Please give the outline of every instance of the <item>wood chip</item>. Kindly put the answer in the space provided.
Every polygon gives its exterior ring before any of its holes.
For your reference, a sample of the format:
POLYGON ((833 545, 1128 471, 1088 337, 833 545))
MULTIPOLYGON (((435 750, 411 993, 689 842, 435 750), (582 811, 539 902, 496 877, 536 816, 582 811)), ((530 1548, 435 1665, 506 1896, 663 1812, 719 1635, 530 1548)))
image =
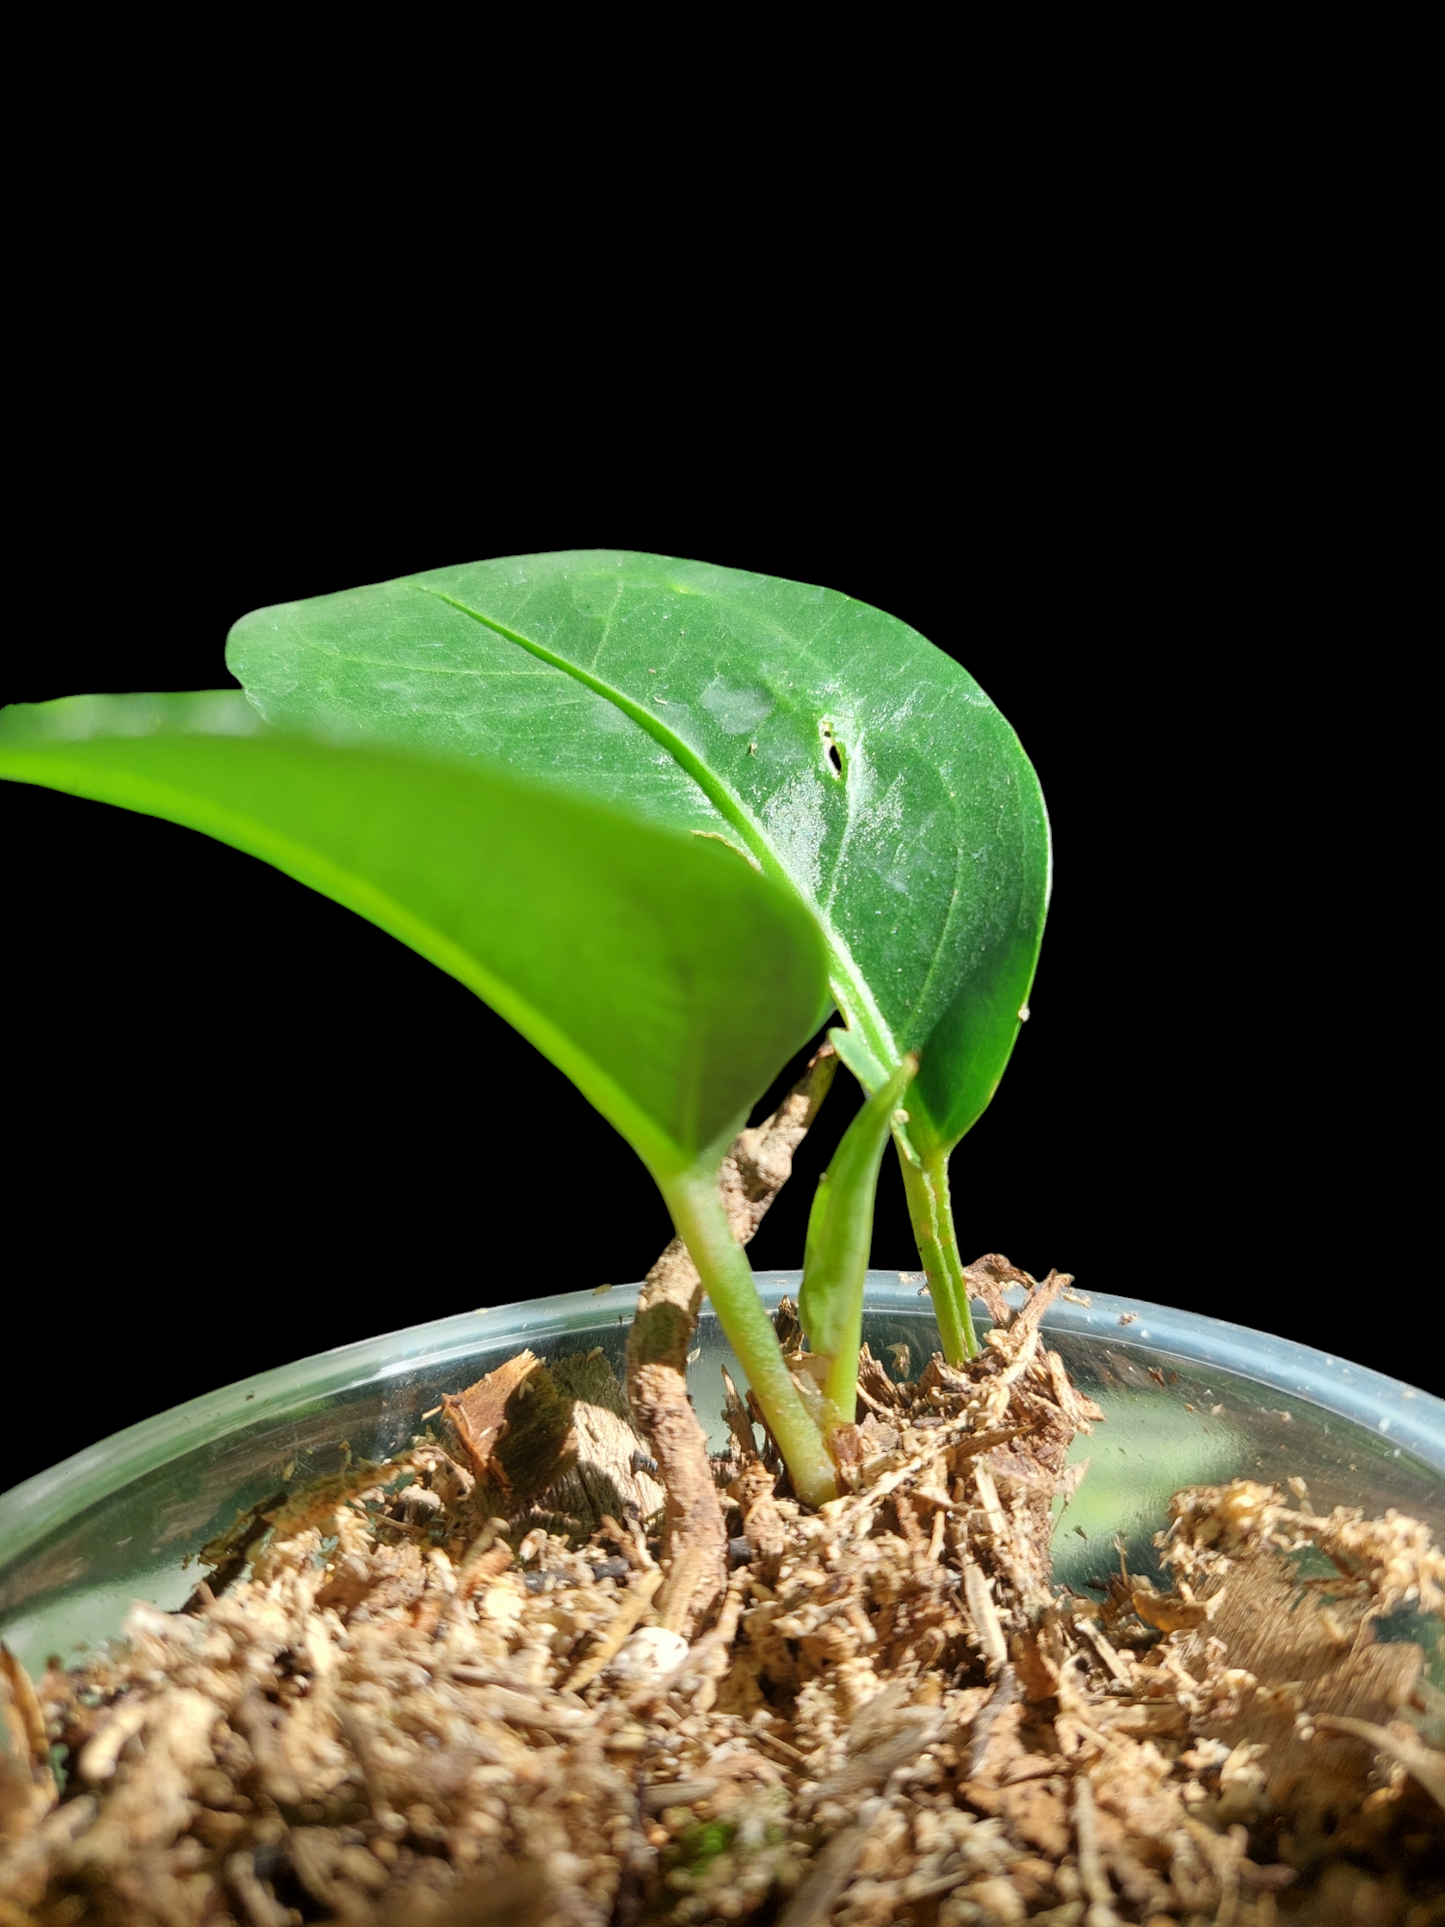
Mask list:
POLYGON ((809 1873, 780 1916, 776 1927, 813 1927, 825 1920, 847 1884, 884 1807, 882 1800, 864 1802, 858 1824, 839 1833, 818 1854, 809 1873))
POLYGON ((508 1429, 507 1405, 539 1363, 534 1353, 525 1349, 458 1395, 444 1395, 442 1409, 480 1477, 496 1477, 501 1471, 495 1460, 496 1448, 508 1429))
POLYGON ((621 1601, 611 1623, 587 1657, 573 1672, 567 1682, 567 1690, 577 1692, 597 1678, 621 1647, 650 1606, 654 1595, 662 1584, 663 1574, 659 1567, 635 1577, 621 1601))
POLYGON ((1097 1814, 1092 1787, 1086 1773, 1076 1778, 1074 1789, 1074 1824, 1078 1858, 1079 1877, 1089 1904, 1084 1927, 1117 1927, 1118 1917, 1113 1904, 1114 1894, 1103 1865, 1099 1847, 1097 1814))
POLYGON ((965 1557, 963 1568, 965 1595, 983 1656, 992 1670, 996 1672, 1007 1664, 1008 1657, 1007 1644, 994 1602, 983 1574, 975 1562, 965 1557))

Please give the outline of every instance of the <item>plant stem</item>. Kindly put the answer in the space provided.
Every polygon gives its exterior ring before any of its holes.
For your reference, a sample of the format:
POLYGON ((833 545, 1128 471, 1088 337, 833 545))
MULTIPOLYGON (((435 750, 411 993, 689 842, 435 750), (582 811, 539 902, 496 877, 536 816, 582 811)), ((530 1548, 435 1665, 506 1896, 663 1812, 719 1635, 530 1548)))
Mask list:
POLYGON ((952 1209, 949 1179, 949 1150, 939 1150, 923 1160, 939 1200, 939 1223, 942 1252, 948 1278, 951 1301, 956 1310, 962 1343, 962 1358, 977 1356, 979 1346, 971 1315, 970 1288, 964 1273, 952 1209))
POLYGON ((850 1345, 830 1361, 823 1389, 829 1436, 840 1426, 856 1423, 859 1346, 850 1345))
POLYGON ((857 1411, 857 1374, 866 1280, 880 1162, 895 1120, 907 1118, 897 1110, 918 1067, 917 1055, 908 1052, 891 1077, 870 1095, 849 1126, 818 1187, 808 1225, 803 1278, 798 1301, 799 1315, 811 1352, 829 1360, 825 1388, 828 1405, 827 1432, 855 1422, 857 1411))
POLYGON ((784 1362, 775 1331, 760 1300, 749 1264, 730 1229, 714 1170, 694 1169, 661 1185, 678 1233, 685 1243, 730 1342, 747 1376, 786 1464, 798 1497, 813 1507, 838 1496, 834 1470, 821 1433, 808 1412, 784 1362))
POLYGON ((914 1164, 900 1146, 899 1156, 913 1229, 933 1300, 947 1363, 957 1365, 976 1355, 978 1348, 970 1311, 969 1292, 957 1246, 948 1181, 948 1150, 936 1149, 923 1155, 919 1164, 914 1164))

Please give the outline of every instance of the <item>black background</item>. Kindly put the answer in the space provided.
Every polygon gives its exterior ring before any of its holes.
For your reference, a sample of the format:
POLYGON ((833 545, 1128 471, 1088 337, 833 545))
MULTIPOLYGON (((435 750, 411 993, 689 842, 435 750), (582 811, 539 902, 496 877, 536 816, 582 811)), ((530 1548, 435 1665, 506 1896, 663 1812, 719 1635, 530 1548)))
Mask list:
MULTIPOLYGON (((1313 1342, 1436 1389, 1438 1363, 1377 1314, 1422 1260, 1418 1108, 1383 1094, 1411 1022, 1407 932, 1386 868, 1398 810, 1389 752, 1402 671, 1377 632, 1370 660, 1331 522, 1316 519, 1320 467, 1355 487, 1308 411, 1242 397, 1233 368, 1174 352, 1054 355, 1044 334, 961 365, 954 341, 858 340, 813 362, 796 341, 741 374, 720 347, 690 362, 580 360, 561 333, 539 354, 489 336, 388 361, 273 313, 265 356, 195 320, 136 359, 73 360, 65 407, 49 417, 41 382, 11 514, 12 582, 0 693, 7 702, 87 691, 220 686, 226 629, 248 608, 475 557, 605 544, 671 553, 828 584, 896 612, 965 663, 1016 726, 1040 773, 1054 824, 1057 886, 1028 1025, 994 1106, 954 1155, 953 1183, 962 1247, 1313 1342)), ((153 1410, 312 1351, 457 1310, 642 1276, 670 1229, 643 1167, 559 1076, 461 987, 361 920, 251 859, 167 824, 32 788, 0 784, 4 862, 6 1484, 153 1410)), ((851 1110, 841 1083, 751 1253, 759 1268, 799 1263, 811 1184, 851 1110)), ((890 1161, 879 1198, 874 1264, 914 1267, 900 1185, 890 1161)))

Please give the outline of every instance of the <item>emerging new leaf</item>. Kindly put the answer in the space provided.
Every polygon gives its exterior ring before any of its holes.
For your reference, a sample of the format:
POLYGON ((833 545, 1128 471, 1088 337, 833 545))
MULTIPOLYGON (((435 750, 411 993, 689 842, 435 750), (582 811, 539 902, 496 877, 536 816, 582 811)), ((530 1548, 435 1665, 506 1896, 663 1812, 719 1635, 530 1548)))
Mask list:
POLYGON ((870 1252, 876 1189, 881 1159, 909 1084, 918 1069, 918 1059, 910 1052, 896 1072, 866 1101, 849 1126, 827 1171, 821 1177, 810 1214, 798 1308, 810 1351, 828 1360, 824 1391, 830 1427, 853 1422, 865 1283, 870 1252))

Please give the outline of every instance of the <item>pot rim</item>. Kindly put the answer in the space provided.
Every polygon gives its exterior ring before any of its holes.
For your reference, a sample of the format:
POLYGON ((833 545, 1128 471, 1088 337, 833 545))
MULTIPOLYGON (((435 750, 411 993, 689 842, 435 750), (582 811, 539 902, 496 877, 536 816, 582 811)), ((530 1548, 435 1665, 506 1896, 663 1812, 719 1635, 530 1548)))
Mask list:
MULTIPOLYGON (((631 1323, 640 1284, 579 1291, 464 1312, 341 1346, 246 1378, 187 1401, 92 1444, 0 1495, 0 1558, 9 1564, 62 1523, 138 1476, 199 1446, 214 1443, 281 1408, 467 1358, 497 1341, 538 1347, 576 1330, 631 1323)), ((1054 1301, 1041 1324, 1046 1336, 1110 1338, 1124 1350, 1136 1342, 1195 1367, 1216 1368, 1362 1425, 1445 1477, 1445 1399, 1313 1347, 1230 1322, 1115 1294, 1075 1292, 1054 1301)), ((922 1272, 869 1271, 865 1303, 871 1310, 918 1313, 926 1288, 922 1272)), ((799 1270, 756 1272, 759 1293, 769 1309, 799 1289, 799 1270)), ((977 1300, 974 1312, 985 1329, 990 1320, 977 1300)), ((1020 1287, 1004 1294, 1016 1305, 1025 1297, 1020 1287)), ((716 1317, 705 1301, 702 1317, 716 1317)))

